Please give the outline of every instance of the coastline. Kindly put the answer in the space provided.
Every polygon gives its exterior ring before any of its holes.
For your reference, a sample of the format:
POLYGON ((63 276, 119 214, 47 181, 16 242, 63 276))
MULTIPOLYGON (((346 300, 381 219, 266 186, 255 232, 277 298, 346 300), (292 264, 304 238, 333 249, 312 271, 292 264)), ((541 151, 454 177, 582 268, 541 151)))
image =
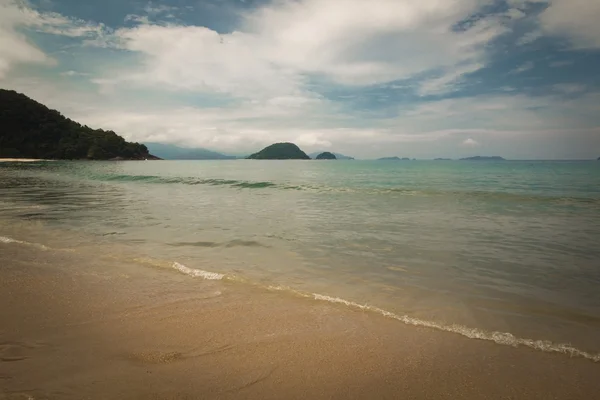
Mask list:
POLYGON ((52 161, 54 160, 42 159, 22 158, 0 158, 0 162, 33 162, 48 161, 52 161))
POLYGON ((599 364, 585 359, 499 345, 424 328, 408 326, 376 314, 348 308, 342 305, 317 302, 226 281, 195 279, 171 269, 147 268, 86 252, 58 250, 5 241, 0 244, 0 314, 3 325, 0 331, 0 397, 9 399, 82 398, 96 399, 111 398, 132 399, 247 398, 251 399, 314 398, 501 399, 589 399, 600 391, 599 364))

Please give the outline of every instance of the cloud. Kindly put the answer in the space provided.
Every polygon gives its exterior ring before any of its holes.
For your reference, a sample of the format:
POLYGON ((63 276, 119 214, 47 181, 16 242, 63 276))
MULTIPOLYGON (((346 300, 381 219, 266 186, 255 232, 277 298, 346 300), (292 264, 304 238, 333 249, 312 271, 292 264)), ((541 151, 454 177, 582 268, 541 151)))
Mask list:
POLYGON ((511 19, 521 19, 525 17, 526 15, 525 13, 517 8, 511 8, 506 12, 506 16, 510 18, 511 19))
POLYGON ((575 62, 571 61, 554 61, 556 62, 551 62, 549 65, 554 68, 562 67, 571 65, 575 62))
POLYGON ((131 22, 139 24, 150 24, 154 21, 161 20, 171 20, 175 18, 173 14, 180 10, 176 7, 164 5, 156 5, 150 2, 143 8, 142 13, 138 14, 129 14, 125 16, 124 21, 127 22, 131 22))
POLYGON ((553 85, 553 87, 554 91, 566 94, 574 94, 582 92, 586 90, 585 86, 578 84, 571 84, 566 83, 562 84, 557 84, 553 85))
POLYGON ((129 83, 140 86, 160 86, 176 90, 226 93, 239 97, 250 98, 257 97, 266 98, 287 95, 300 95, 302 78, 297 73, 272 62, 267 58, 260 55, 261 45, 253 35, 235 32, 231 34, 223 35, 205 27, 189 26, 176 26, 140 25, 134 28, 123 28, 116 31, 109 44, 118 48, 142 54, 145 58, 144 64, 134 66, 129 70, 122 70, 117 79, 104 79, 103 84, 112 83, 118 84, 129 83))
POLYGON ((74 77, 78 76, 82 77, 89 76, 89 74, 87 73, 71 70, 68 70, 70 71, 66 71, 59 74, 62 76, 74 77))
MULTIPOLYGON (((501 40, 515 26, 531 29, 516 42, 525 45, 545 34, 566 37, 575 45, 581 36, 564 29, 558 32, 545 18, 559 0, 533 6, 526 0, 510 0, 508 11, 491 12, 497 0, 372 0, 276 0, 236 11, 239 24, 234 31, 225 31, 216 21, 209 29, 191 18, 183 22, 169 17, 170 13, 182 14, 170 8, 151 6, 115 28, 62 15, 37 11, 23 1, 0 0, 0 78, 3 86, 17 89, 87 125, 114 130, 131 140, 167 142, 206 147, 229 152, 249 152, 276 141, 295 141, 308 151, 327 148, 359 156, 377 156, 398 147, 417 156, 454 151, 468 152, 473 143, 504 147, 503 155, 519 153, 523 141, 530 141, 530 150, 543 152, 546 137, 570 155, 590 150, 597 141, 600 95, 592 85, 585 88, 566 77, 544 76, 545 68, 539 68, 540 77, 535 88, 524 89, 506 78, 507 69, 496 69, 497 51, 506 51, 506 59, 522 60, 510 74, 524 73, 536 67, 533 62, 511 56, 525 54, 501 40), (28 63, 41 66, 59 62, 60 68, 44 71, 17 67, 28 63), (488 72, 499 75, 493 90, 484 81, 488 72), (576 152, 567 140, 571 134, 580 139, 576 152), (73 62, 70 51, 86 55, 73 62), (40 39, 40 45, 52 43, 49 47, 38 47, 31 38, 40 39), (473 75, 485 68, 487 72, 474 79, 473 75)), ((567 61, 555 61, 549 66, 565 66, 567 61)), ((552 53, 545 59, 563 60, 552 53)))
POLYGON ((474 0, 450 0, 442 2, 435 0, 427 0, 416 2, 409 0, 376 0, 367 3, 360 0, 333 0, 327 1, 307 0, 296 2, 278 2, 259 10, 248 17, 248 28, 266 40, 268 57, 284 65, 293 66, 307 72, 323 74, 340 83, 352 85, 364 85, 408 78, 428 70, 449 67, 482 60, 485 56, 485 45, 506 31, 506 27, 496 17, 481 17, 465 30, 454 30, 456 24, 476 13, 485 2, 474 0))
POLYGON ((95 127, 114 130, 128 139, 141 142, 154 141, 210 148, 228 153, 243 154, 252 152, 274 142, 289 141, 298 143, 305 151, 318 151, 326 148, 363 158, 378 157, 395 151, 415 157, 462 156, 469 146, 456 146, 468 137, 508 158, 590 157, 600 143, 600 133, 596 117, 600 112, 600 93, 583 93, 565 98, 559 94, 542 97, 531 97, 520 94, 485 95, 406 104, 389 117, 372 119, 362 110, 349 111, 326 99, 306 102, 300 99, 282 97, 268 101, 249 100, 221 106, 193 106, 186 102, 172 103, 170 96, 152 96, 131 98, 131 92, 117 87, 114 93, 100 94, 89 90, 77 92, 66 90, 57 81, 23 78, 12 87, 82 123, 95 127))
POLYGON ((529 96, 512 92, 498 95, 481 95, 459 98, 450 98, 422 103, 408 107, 402 107, 399 111, 397 119, 398 126, 409 132, 425 132, 443 129, 465 129, 495 130, 519 132, 526 132, 553 129, 590 128, 598 125, 597 113, 600 112, 600 93, 582 93, 567 99, 559 93, 547 96, 529 96))
POLYGON ((456 89, 458 84, 460 84, 465 76, 475 72, 483 68, 485 64, 477 63, 456 67, 452 69, 445 74, 437 78, 425 81, 421 85, 418 92, 422 95, 438 95, 448 93, 456 89))
POLYGON ((549 0, 549 4, 539 17, 539 22, 542 29, 546 34, 568 38, 574 48, 585 49, 596 49, 600 48, 600 25, 598 22, 600 18, 600 2, 596 0, 549 0))
POLYGON ((519 46, 527 45, 536 41, 543 36, 542 32, 538 30, 536 30, 527 33, 517 40, 516 44, 519 46))
POLYGON ((530 70, 534 68, 535 64, 533 62, 529 61, 527 62, 526 62, 514 69, 509 72, 509 74, 519 74, 530 70))
POLYGON ((49 64, 53 61, 43 52, 29 41, 22 33, 18 32, 17 27, 20 25, 29 23, 31 16, 15 2, 11 0, 0 0, 0 79, 3 79, 11 68, 20 63, 49 64))
POLYGON ((102 79, 104 83, 166 86, 178 90, 214 91, 240 97, 295 95, 306 95, 305 82, 313 76, 325 78, 337 84, 352 86, 365 86, 416 77, 428 72, 441 73, 440 77, 424 86, 423 92, 446 91, 455 80, 485 64, 488 44, 509 30, 500 16, 483 16, 470 23, 466 28, 456 29, 457 24, 475 14, 488 0, 425 0, 418 2, 407 0, 376 0, 366 3, 361 0, 298 1, 277 1, 245 14, 239 31, 222 34, 205 27, 169 24, 153 25, 141 20, 137 27, 119 29, 102 44, 136 53, 143 57, 144 62, 119 73, 118 79, 102 79))
POLYGON ((479 142, 478 142, 471 138, 468 138, 461 143, 462 146, 469 147, 477 147, 480 145, 479 142))
POLYGON ((0 0, 0 79, 5 78, 8 72, 18 64, 32 64, 53 65, 56 61, 36 46, 20 29, 23 28, 43 33, 62 36, 82 38, 86 37, 91 38, 105 35, 108 31, 104 25, 91 23, 77 19, 68 18, 56 13, 41 13, 31 8, 28 2, 21 0, 0 0))

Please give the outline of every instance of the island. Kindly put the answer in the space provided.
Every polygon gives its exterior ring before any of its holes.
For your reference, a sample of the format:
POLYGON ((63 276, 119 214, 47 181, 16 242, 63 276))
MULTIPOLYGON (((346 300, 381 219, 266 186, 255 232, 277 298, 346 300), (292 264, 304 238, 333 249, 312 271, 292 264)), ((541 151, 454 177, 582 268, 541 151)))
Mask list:
POLYGON ((387 157, 379 158, 378 161, 411 161, 409 160, 411 159, 406 157, 402 158, 396 156, 392 156, 394 157, 387 157))
POLYGON ((296 145, 288 142, 283 143, 276 143, 266 147, 260 151, 249 156, 248 159, 265 160, 292 160, 290 159, 308 160, 311 158, 296 145))
POLYGON ((434 161, 450 161, 453 159, 447 158, 435 158, 434 161))
POLYGON ((476 156, 472 157, 462 158, 459 160, 468 161, 504 161, 506 160, 502 157, 498 156, 476 156))
POLYGON ((314 159, 319 160, 337 160, 337 158, 333 153, 329 152, 324 152, 320 154, 314 159))
MULTIPOLYGON (((331 152, 331 154, 335 155, 336 159, 339 160, 354 160, 354 157, 349 156, 339 153, 335 152, 331 152)), ((320 152, 315 152, 308 154, 312 159, 316 159, 319 154, 326 152, 324 151, 318 151, 320 152)))
POLYGON ((0 158, 30 159, 77 160, 155 160, 159 158, 150 154, 146 146, 142 144, 128 142, 114 132, 100 129, 94 129, 76 122, 16 91, 0 89, 0 126, 2 130, 0 137, 0 158))

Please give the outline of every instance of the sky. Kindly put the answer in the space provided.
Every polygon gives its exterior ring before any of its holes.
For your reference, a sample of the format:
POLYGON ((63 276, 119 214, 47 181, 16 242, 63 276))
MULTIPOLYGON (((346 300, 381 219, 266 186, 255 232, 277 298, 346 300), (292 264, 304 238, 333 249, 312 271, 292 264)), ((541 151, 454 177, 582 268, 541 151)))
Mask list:
POLYGON ((360 158, 392 156, 423 158, 498 155, 514 159, 596 159, 600 152, 600 0, 167 0, 163 1, 121 0, 0 0, 0 88, 17 90, 79 122, 94 128, 111 129, 129 140, 202 147, 230 154, 248 154, 274 142, 292 141, 306 151, 334 151, 360 158))

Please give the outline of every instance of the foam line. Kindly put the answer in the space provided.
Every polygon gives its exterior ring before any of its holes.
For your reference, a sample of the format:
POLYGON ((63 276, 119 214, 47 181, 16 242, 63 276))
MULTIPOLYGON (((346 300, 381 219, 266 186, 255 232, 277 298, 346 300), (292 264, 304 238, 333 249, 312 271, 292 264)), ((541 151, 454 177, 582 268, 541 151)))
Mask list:
POLYGON ((175 261, 172 266, 175 269, 187 275, 194 277, 200 277, 207 280, 219 280, 223 279, 225 275, 217 273, 206 271, 198 269, 193 269, 186 266, 175 261))

